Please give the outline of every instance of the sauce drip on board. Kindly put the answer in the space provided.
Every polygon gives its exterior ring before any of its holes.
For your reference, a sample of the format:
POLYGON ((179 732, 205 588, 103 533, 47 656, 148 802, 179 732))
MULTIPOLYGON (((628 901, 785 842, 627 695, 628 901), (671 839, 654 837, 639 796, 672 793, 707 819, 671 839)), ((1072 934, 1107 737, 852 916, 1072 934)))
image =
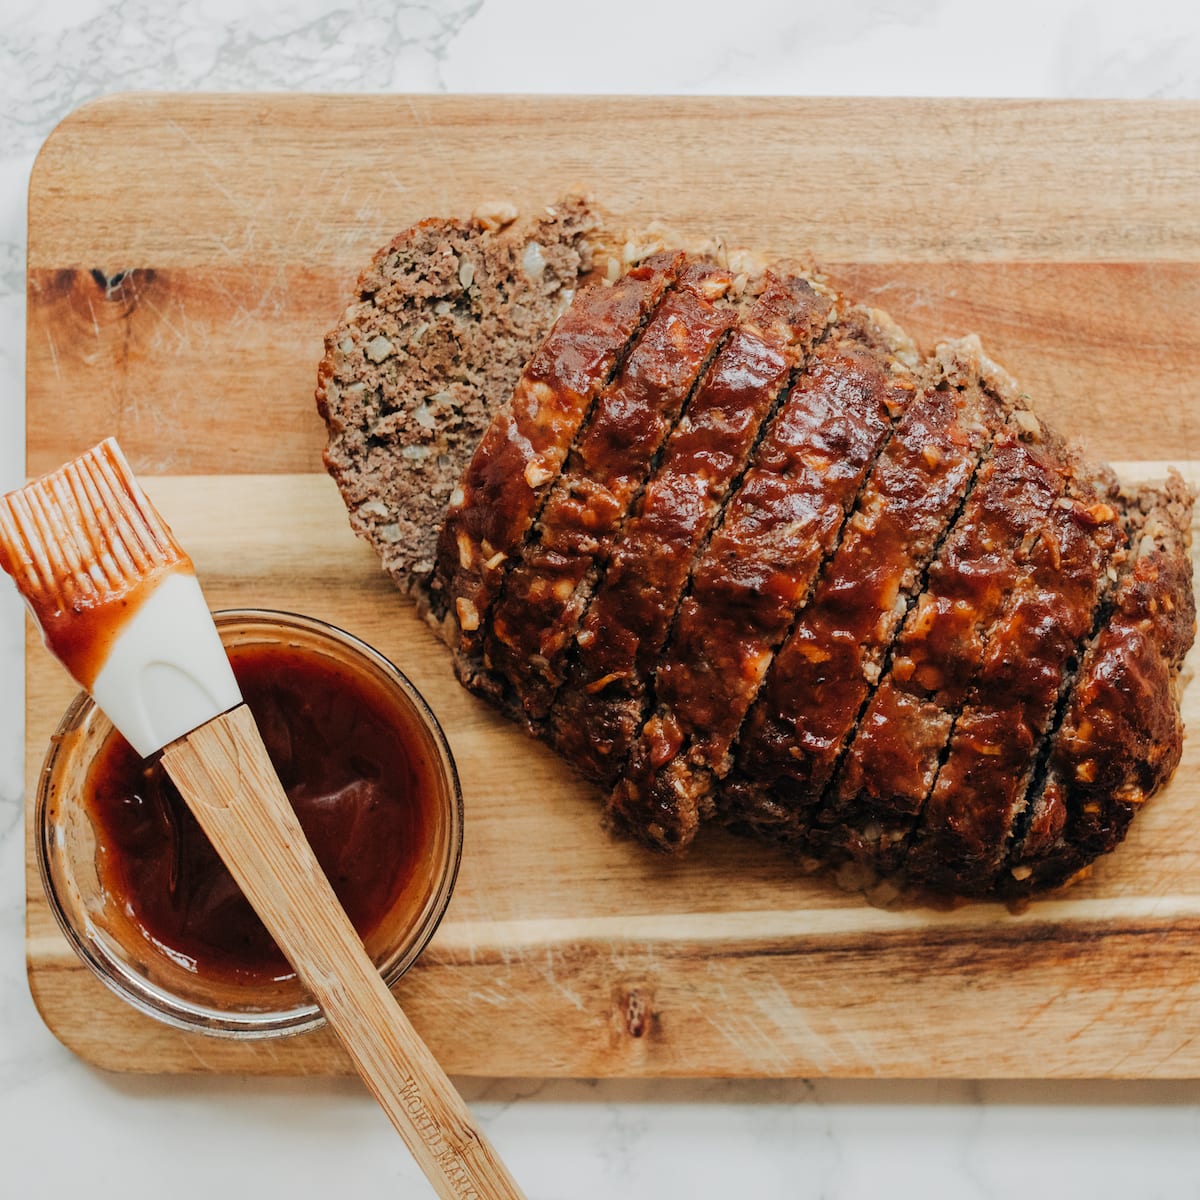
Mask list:
MULTIPOLYGON (((258 722, 268 752, 317 858, 359 934, 367 939, 411 889, 419 906, 428 891, 417 877, 433 875, 438 828, 436 767, 421 744, 416 717, 378 684, 318 654, 282 644, 229 646, 231 662, 244 698, 258 722)), ((176 962, 205 977, 246 984, 291 978, 291 969, 199 827, 156 757, 143 761, 116 732, 102 746, 87 778, 86 803, 96 832, 98 869, 105 891, 129 915, 144 938, 176 962)))

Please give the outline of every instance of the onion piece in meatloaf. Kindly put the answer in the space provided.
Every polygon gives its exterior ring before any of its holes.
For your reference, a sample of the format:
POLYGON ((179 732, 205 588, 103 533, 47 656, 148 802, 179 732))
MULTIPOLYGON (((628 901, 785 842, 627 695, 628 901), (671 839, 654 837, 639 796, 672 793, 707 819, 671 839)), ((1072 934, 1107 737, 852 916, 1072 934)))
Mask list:
POLYGON ((620 238, 585 201, 567 201, 530 220, 425 221, 380 252, 325 351, 317 397, 331 434, 326 456, 358 531, 368 537, 401 587, 416 594, 455 651, 459 677, 609 790, 609 822, 658 850, 682 848, 708 818, 832 864, 850 862, 932 891, 1007 897, 1066 882, 1121 840, 1135 811, 1168 780, 1180 756, 1179 667, 1196 631, 1190 560, 1191 491, 1178 479, 1128 493, 1043 424, 974 337, 943 345, 924 362, 886 316, 862 310, 807 271, 730 258, 720 244, 676 250, 660 238, 620 238))

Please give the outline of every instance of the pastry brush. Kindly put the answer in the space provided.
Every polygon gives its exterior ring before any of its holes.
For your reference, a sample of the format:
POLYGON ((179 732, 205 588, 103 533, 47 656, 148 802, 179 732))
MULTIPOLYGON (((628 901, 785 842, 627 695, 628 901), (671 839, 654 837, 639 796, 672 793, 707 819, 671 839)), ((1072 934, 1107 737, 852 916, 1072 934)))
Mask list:
POLYGON ((43 633, 47 645, 142 757, 161 751, 163 765, 224 862, 344 1045, 359 1072, 442 1198, 517 1198, 523 1195, 388 989, 316 861, 242 697, 189 559, 138 484, 115 440, 109 438, 69 464, 0 499, 0 565, 12 575, 43 633))

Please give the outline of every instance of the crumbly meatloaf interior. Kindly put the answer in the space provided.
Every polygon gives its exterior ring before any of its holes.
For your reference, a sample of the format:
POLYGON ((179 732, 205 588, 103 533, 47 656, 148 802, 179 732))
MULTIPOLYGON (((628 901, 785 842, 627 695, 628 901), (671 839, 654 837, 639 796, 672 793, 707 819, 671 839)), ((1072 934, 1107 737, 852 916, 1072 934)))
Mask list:
MULTIPOLYGON (((1180 754, 1179 669, 1195 630, 1190 557, 1191 492, 1178 478, 1131 493, 1046 426, 973 337, 942 345, 925 359, 891 320, 835 294, 811 271, 782 267, 746 271, 719 250, 686 254, 651 244, 628 271, 590 283, 541 344, 470 391, 471 429, 445 406, 426 430, 422 392, 485 377, 486 296, 444 336, 460 343, 452 368, 419 358, 410 336, 392 379, 372 373, 394 355, 371 356, 381 307, 371 282, 330 342, 321 377, 335 473, 401 585, 427 587, 432 610, 455 653, 459 677, 607 789, 609 823, 660 850, 685 848, 707 819, 788 846, 805 858, 889 875, 940 893, 1016 895, 1065 882, 1122 839, 1133 813, 1170 777, 1180 754), (406 447, 455 443, 437 480, 408 473, 406 447), (386 451, 353 423, 382 407, 405 412, 386 451), (399 559, 389 538, 407 520, 421 549, 399 559), (376 401, 331 406, 330 382, 339 397, 357 383, 376 401), (375 502, 388 513, 388 537, 370 525, 375 502), (378 479, 394 480, 388 501, 377 499, 378 479)), ((586 242, 616 244, 584 206, 558 226, 579 262, 544 296, 539 321, 582 276, 586 242)), ((506 236, 429 222, 397 241, 421 244, 426 264, 442 254, 506 236)), ((400 308, 427 311, 408 282, 400 308)))
POLYGON ((527 218, 501 205, 467 220, 428 219, 399 235, 378 254, 358 282, 355 298, 325 341, 325 353, 318 370, 317 403, 328 429, 325 464, 341 490, 354 529, 374 547, 392 578, 406 593, 421 589, 432 573, 438 536, 449 499, 496 411, 508 400, 520 375, 604 249, 599 216, 584 200, 572 197, 527 218))

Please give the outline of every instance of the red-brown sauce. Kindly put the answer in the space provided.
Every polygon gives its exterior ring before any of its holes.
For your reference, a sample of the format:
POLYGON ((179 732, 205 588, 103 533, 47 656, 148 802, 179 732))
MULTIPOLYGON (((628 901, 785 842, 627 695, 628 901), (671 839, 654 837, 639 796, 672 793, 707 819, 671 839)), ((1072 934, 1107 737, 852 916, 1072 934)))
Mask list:
MULTIPOLYGON (((410 889, 435 871, 432 851, 440 824, 436 770, 412 714, 377 684, 318 654, 279 645, 230 646, 230 658, 244 697, 258 723, 271 758, 320 863, 359 933, 367 939, 410 889)), ((201 975, 239 983, 290 978, 293 972, 211 846, 157 760, 143 760, 115 733, 103 746, 88 776, 88 806, 96 831, 101 882, 149 942, 201 975)), ((414 888, 422 900, 428 888, 414 888)))
POLYGON ((83 688, 90 690, 109 657, 110 651, 130 620, 170 572, 193 573, 191 561, 181 553, 166 564, 148 569, 146 575, 132 580, 123 580, 93 594, 83 595, 77 591, 66 603, 59 593, 30 595, 26 592, 26 598, 34 612, 46 646, 83 688))

